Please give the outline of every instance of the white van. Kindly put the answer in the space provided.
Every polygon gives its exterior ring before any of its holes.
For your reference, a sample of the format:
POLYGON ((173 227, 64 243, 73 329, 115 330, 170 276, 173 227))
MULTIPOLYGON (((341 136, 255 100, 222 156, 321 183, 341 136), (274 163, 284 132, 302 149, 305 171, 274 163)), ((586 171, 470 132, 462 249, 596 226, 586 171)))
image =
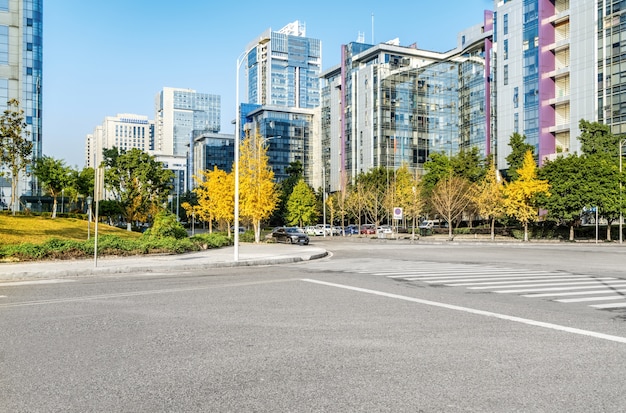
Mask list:
POLYGON ((424 220, 420 223, 419 228, 422 229, 445 228, 447 228, 449 224, 445 221, 441 220, 424 220))

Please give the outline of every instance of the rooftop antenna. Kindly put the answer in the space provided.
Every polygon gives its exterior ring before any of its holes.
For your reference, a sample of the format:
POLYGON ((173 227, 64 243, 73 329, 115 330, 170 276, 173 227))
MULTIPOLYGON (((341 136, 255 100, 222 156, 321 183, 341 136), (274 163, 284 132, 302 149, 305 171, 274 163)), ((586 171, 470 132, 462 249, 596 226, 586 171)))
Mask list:
POLYGON ((372 44, 374 44, 374 13, 371 14, 372 28, 372 44))
POLYGON ((357 43, 365 43, 365 37, 364 33, 359 31, 358 34, 357 39, 357 43))

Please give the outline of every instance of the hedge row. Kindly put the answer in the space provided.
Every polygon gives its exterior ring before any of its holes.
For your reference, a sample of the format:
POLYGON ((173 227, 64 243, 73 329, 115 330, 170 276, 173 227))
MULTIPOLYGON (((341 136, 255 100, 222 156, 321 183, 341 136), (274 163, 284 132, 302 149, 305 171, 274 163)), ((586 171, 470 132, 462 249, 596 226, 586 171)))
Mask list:
MULTIPOLYGON (((154 253, 181 253, 206 249, 223 247, 232 244, 232 240, 224 234, 214 233, 198 235, 190 238, 177 239, 173 237, 143 237, 136 239, 124 239, 111 235, 105 235, 98 238, 98 255, 116 255, 120 256, 139 255, 154 253)), ((95 243, 94 239, 82 241, 68 240, 53 238, 41 244, 25 243, 0 247, 0 260, 24 261, 54 259, 88 258, 94 255, 95 243)))

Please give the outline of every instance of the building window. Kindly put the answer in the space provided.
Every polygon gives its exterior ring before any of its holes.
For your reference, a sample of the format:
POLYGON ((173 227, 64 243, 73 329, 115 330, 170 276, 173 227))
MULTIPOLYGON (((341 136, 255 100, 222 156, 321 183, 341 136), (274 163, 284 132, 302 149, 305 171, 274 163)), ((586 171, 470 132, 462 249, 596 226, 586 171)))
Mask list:
POLYGON ((503 33, 504 35, 508 35, 508 14, 504 14, 503 19, 503 33))
POLYGON ((503 56, 504 60, 507 60, 508 58, 508 39, 505 39, 503 45, 503 56))
POLYGON ((0 25, 0 64, 5 64, 5 65, 9 63, 9 43, 8 26, 0 25))
POLYGON ((514 113, 514 131, 515 133, 519 133, 519 113, 514 113))
POLYGON ((9 9, 8 5, 9 1, 10 0, 0 0, 0 10, 4 11, 8 11, 9 9))
POLYGON ((508 65, 504 65, 503 76, 503 83, 504 85, 508 85, 508 80, 509 74, 508 65))
POLYGON ((519 96, 519 89, 520 88, 516 87, 514 89, 514 94, 513 98, 514 108, 518 108, 519 96))

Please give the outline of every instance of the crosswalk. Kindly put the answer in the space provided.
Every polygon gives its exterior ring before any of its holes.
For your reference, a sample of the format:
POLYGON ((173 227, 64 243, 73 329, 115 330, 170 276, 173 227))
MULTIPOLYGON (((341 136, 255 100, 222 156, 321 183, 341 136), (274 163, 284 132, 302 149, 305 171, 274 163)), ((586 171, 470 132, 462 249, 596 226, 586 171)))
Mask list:
POLYGON ((469 290, 502 294, 515 294, 527 298, 546 299, 562 303, 583 303, 597 309, 615 309, 626 308, 626 280, 614 277, 583 274, 575 274, 566 272, 519 269, 468 264, 447 264, 420 262, 404 268, 374 270, 356 269, 351 271, 388 277, 392 279, 422 283, 435 286, 463 287, 469 290))

